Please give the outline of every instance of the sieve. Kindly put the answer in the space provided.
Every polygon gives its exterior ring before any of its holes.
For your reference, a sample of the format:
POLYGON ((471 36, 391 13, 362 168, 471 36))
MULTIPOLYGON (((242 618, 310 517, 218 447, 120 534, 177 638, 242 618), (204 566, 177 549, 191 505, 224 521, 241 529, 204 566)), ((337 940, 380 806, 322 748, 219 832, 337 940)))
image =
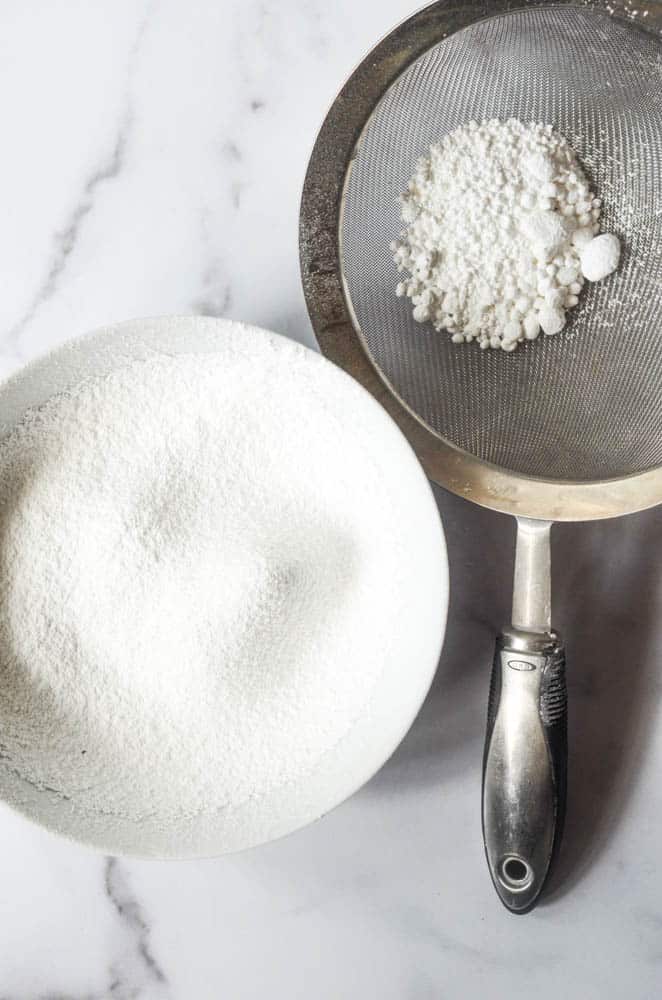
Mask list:
POLYGON ((558 850, 565 808, 567 743, 564 647, 551 625, 550 529, 553 522, 607 518, 640 510, 662 501, 662 35, 662 5, 594 1, 590 4, 466 0, 462 3, 437 2, 413 15, 378 44, 348 80, 324 122, 313 151, 304 186, 300 225, 302 276, 307 305, 322 351, 363 383, 401 425, 430 478, 457 495, 518 518, 512 620, 497 641, 489 694, 482 795, 483 836, 490 875, 501 901, 513 912, 527 912, 536 902, 558 850), (528 343, 511 354, 452 344, 449 336, 412 320, 410 304, 394 295, 397 276, 388 245, 401 229, 398 200, 419 158, 443 135, 472 119, 509 118, 550 123, 573 145, 604 204, 602 227, 619 235, 625 248, 619 273, 586 290, 564 334, 528 343))

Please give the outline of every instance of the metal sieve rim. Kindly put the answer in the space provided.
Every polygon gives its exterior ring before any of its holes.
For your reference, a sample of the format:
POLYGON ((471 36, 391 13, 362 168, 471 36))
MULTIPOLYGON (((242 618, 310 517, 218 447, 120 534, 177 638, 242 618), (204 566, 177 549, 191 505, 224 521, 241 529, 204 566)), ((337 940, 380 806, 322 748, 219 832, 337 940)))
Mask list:
POLYGON ((461 450, 431 430, 401 399, 371 359, 344 288, 340 235, 345 188, 359 139, 377 104, 406 67, 436 44, 460 30, 486 18, 525 9, 571 8, 603 12, 630 26, 635 25, 649 34, 662 35, 662 3, 657 0, 632 10, 627 0, 594 0, 586 5, 573 0, 558 0, 550 5, 537 0, 469 0, 450 8, 446 0, 437 0, 400 24, 372 49, 345 83, 327 115, 316 140, 305 177, 300 214, 300 260, 304 294, 313 328, 323 354, 361 382, 394 418, 416 452, 428 476, 446 489, 491 509, 511 514, 557 521, 589 520, 612 517, 648 508, 662 501, 662 467, 616 479, 576 482, 532 478, 502 469, 461 450))

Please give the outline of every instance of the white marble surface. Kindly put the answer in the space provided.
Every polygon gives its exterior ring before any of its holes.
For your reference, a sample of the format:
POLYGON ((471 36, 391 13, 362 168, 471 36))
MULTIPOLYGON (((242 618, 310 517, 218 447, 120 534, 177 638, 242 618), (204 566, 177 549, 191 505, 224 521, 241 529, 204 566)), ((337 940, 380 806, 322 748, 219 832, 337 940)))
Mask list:
MULTIPOLYGON (((658 863, 662 826, 662 728, 660 717, 662 513, 656 512, 609 524, 556 528, 556 619, 570 647, 572 729, 569 825, 556 889, 531 916, 516 919, 500 908, 485 871, 480 834, 479 783, 488 669, 494 631, 507 616, 513 530, 510 522, 440 493, 451 557, 452 601, 448 639, 433 692, 401 749, 367 788, 318 824, 282 841, 240 856, 192 864, 114 861, 54 838, 0 807, 0 997, 4 1000, 432 1000, 517 997, 648 1000, 662 993, 662 871, 658 863)), ((99 325, 131 316, 196 311, 250 320, 313 343, 297 274, 297 215, 302 176, 317 127, 338 86, 370 44, 412 9, 408 0, 197 0, 51 0, 6 0, 0 8, 0 102, 2 123, 0 261, 0 359, 4 373, 60 341, 99 325)))

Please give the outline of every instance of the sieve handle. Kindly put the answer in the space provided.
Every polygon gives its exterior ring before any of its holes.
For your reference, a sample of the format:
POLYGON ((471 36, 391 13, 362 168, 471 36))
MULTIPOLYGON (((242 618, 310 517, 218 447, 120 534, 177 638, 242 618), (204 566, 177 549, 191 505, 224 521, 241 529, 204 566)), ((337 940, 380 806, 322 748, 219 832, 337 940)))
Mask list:
POLYGON ((533 907, 547 878, 561 838, 565 809, 567 763, 567 705, 564 650, 556 637, 511 632, 503 635, 497 642, 490 688, 483 770, 482 814, 485 849, 491 876, 500 899, 511 912, 523 914, 533 907))

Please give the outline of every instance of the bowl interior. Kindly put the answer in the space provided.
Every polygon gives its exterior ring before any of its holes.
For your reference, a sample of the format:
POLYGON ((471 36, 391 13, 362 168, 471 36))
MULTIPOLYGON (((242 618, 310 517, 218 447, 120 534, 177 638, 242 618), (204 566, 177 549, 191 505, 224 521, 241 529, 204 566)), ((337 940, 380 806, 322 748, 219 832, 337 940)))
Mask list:
MULTIPOLYGON (((193 820, 165 823, 158 816, 139 824, 111 814, 92 814, 78 810, 75 803, 27 782, 8 759, 0 762, 0 797, 31 819, 56 832, 116 854, 168 857, 211 856, 244 848, 284 835, 321 816, 361 786, 388 758, 410 726, 426 694, 434 674, 444 634, 448 596, 448 571, 443 533, 430 487, 414 454, 391 418, 349 377, 336 368, 336 377, 346 385, 347 402, 359 422, 363 413, 369 416, 376 454, 387 441, 394 458, 386 474, 397 486, 399 501, 408 512, 406 527, 410 540, 404 572, 416 583, 416 599, 409 602, 404 594, 401 612, 396 618, 393 608, 384 608, 384 629, 389 631, 389 654, 369 706, 332 752, 327 753, 304 781, 278 787, 270 794, 221 811, 205 813, 193 820)), ((307 350, 282 337, 227 321, 195 317, 167 318, 129 321, 79 339, 34 362, 0 386, 0 436, 4 436, 20 420, 27 409, 39 405, 87 377, 107 374, 132 361, 156 354, 213 354, 222 350, 227 338, 248 336, 268 341, 270 353, 282 352, 285 364, 290 352, 307 350)), ((334 366, 318 355, 308 352, 320 371, 334 366)))

